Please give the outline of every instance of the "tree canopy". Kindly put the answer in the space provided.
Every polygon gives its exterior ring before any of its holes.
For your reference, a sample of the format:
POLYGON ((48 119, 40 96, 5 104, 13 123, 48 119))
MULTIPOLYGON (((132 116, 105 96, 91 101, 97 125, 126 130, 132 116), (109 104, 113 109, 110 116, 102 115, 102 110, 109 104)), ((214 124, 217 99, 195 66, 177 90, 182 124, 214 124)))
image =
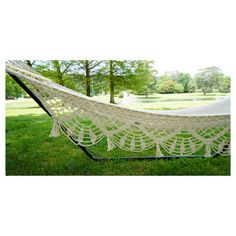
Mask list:
POLYGON ((214 88, 219 90, 219 86, 224 77, 224 76, 220 68, 213 66, 212 67, 208 67, 203 69, 200 69, 195 76, 197 87, 205 94, 213 91, 214 88))
POLYGON ((106 77, 109 83, 110 99, 110 103, 115 103, 114 95, 119 92, 125 90, 129 90, 133 92, 142 91, 146 89, 151 80, 152 82, 155 75, 155 71, 153 68, 154 61, 132 60, 126 60, 120 61, 114 60, 110 60, 105 62, 104 72, 107 76, 106 77))
MULTIPOLYGON (((146 60, 49 60, 45 61, 33 60, 26 60, 25 63, 47 77, 62 85, 90 96, 107 93, 110 93, 110 102, 115 104, 115 95, 117 95, 124 91, 147 96, 153 93, 183 93, 194 92, 197 88, 205 94, 216 90, 223 93, 227 93, 230 92, 230 77, 223 74, 220 68, 214 66, 205 68, 199 70, 194 77, 187 73, 176 71, 172 71, 166 72, 161 75, 154 69, 154 61, 146 60)), ((19 97, 26 96, 26 93, 8 76, 6 76, 6 96, 11 97, 19 97)))
MULTIPOLYGON (((178 91, 186 93, 189 92, 189 83, 190 83, 192 79, 190 74, 177 71, 169 71, 171 72, 166 72, 161 76, 161 80, 171 80, 177 83, 170 82, 167 84, 172 85, 171 84, 176 86, 178 87, 177 90, 178 91), (183 86, 178 86, 181 85, 183 86)), ((175 88, 174 91, 175 93, 175 88)), ((168 83, 164 83, 166 84, 168 83)))

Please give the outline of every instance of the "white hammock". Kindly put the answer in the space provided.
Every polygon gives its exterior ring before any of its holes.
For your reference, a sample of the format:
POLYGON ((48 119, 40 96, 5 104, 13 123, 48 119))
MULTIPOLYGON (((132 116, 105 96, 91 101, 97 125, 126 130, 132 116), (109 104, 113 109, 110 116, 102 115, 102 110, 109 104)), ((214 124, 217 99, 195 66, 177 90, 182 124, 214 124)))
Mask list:
POLYGON ((117 105, 102 103, 86 96, 57 84, 37 73, 31 68, 19 61, 8 61, 6 64, 6 71, 11 75, 15 76, 26 83, 30 89, 43 105, 50 114, 54 122, 51 136, 59 136, 59 129, 66 130, 67 135, 75 144, 86 147, 94 145, 106 137, 108 152, 116 147, 127 151, 138 152, 156 147, 156 156, 161 157, 165 155, 180 156, 187 156, 202 152, 205 157, 209 157, 217 153, 224 155, 230 155, 230 98, 205 106, 196 108, 171 111, 145 111, 123 108, 117 105))

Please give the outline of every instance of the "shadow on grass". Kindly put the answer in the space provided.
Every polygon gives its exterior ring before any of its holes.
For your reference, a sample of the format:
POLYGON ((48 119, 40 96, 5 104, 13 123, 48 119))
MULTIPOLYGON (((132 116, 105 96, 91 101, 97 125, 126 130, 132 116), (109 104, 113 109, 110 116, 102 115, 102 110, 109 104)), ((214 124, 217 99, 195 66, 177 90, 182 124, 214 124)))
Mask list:
MULTIPOLYGON (((10 116, 6 118, 6 175, 230 175, 230 157, 206 158, 194 158, 192 159, 184 158, 169 160, 118 160, 96 161, 89 159, 81 149, 74 145, 63 135, 57 138, 49 138, 52 123, 51 119, 46 115, 31 115, 10 116)), ((125 152, 117 148, 108 153, 106 150, 106 141, 105 139, 91 149, 93 151, 102 156, 112 156, 116 157, 123 156, 133 156, 135 153, 125 152)), ((138 154, 142 155, 154 155, 154 149, 152 149, 138 154)))

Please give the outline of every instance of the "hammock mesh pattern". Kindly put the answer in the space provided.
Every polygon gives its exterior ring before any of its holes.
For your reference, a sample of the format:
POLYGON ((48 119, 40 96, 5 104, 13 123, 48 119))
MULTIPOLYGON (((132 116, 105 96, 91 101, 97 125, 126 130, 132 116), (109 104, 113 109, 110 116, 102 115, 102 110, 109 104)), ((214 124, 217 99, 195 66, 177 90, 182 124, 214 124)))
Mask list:
POLYGON ((66 127, 67 134, 74 143, 87 147, 99 143, 102 139, 107 138, 107 150, 109 151, 116 147, 127 151, 138 152, 146 150, 155 147, 157 156, 171 155, 176 156, 187 156, 195 154, 201 150, 203 150, 205 158, 217 153, 224 155, 230 155, 230 114, 201 115, 162 114, 155 114, 155 112, 147 112, 123 108, 116 105, 99 102, 53 82, 49 80, 37 73, 31 68, 19 61, 8 61, 6 64, 6 71, 16 76, 26 83, 31 90, 47 109, 51 115, 54 123, 51 136, 55 136, 59 135, 58 128, 66 127))

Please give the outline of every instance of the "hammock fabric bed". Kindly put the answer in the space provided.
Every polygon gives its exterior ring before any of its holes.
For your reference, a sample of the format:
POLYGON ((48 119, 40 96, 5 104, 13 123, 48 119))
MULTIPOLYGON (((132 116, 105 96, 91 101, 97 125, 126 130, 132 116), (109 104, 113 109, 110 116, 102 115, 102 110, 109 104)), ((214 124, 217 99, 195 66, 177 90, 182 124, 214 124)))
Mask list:
POLYGON ((127 151, 135 152, 139 152, 150 149, 155 148, 156 152, 154 156, 136 158, 143 158, 188 157, 199 156, 199 152, 203 152, 201 156, 210 157, 217 154, 224 155, 230 155, 230 98, 221 100, 206 106, 189 109, 185 109, 172 111, 145 111, 122 108, 117 105, 102 103, 60 85, 44 77, 21 61, 6 61, 6 71, 44 110, 54 121, 53 127, 51 133, 52 138, 58 136, 62 133, 66 134, 71 141, 78 146, 90 157, 94 159, 104 159, 89 151, 88 147, 95 145, 105 138, 107 141, 107 151, 117 148, 127 151))

